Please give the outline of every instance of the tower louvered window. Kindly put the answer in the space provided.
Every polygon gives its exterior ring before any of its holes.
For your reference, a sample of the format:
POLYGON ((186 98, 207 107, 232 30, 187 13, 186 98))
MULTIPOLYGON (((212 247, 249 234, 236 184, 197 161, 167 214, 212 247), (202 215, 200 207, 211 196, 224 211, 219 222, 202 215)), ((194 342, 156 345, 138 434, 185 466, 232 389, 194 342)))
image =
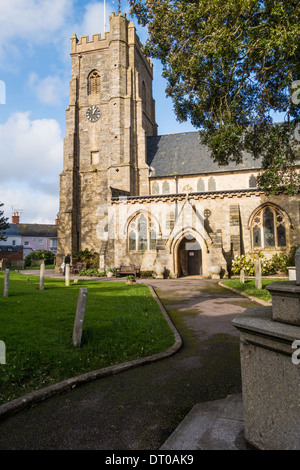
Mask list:
POLYGON ((100 76, 99 72, 95 70, 89 75, 88 84, 88 94, 99 94, 100 92, 100 76))

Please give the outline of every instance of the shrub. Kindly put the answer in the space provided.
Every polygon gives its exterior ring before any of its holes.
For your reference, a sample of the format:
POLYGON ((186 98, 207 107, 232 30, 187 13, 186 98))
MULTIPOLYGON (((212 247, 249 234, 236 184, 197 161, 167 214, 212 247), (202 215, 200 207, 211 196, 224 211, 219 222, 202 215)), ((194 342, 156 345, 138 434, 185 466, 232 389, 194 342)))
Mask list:
POLYGON ((73 259, 75 263, 77 262, 86 263, 88 270, 89 268, 98 269, 99 263, 99 254, 95 252, 92 250, 85 249, 85 250, 79 252, 74 255, 73 259))
POLYGON ((287 262, 286 266, 295 266, 295 255, 298 248, 300 248, 299 246, 292 246, 287 256, 287 262))
POLYGON ((79 276, 83 276, 100 277, 105 277, 106 273, 104 272, 99 272, 97 269, 93 268, 84 268, 79 272, 79 276))
POLYGON ((152 278, 153 276, 153 271, 147 270, 149 271, 142 271, 140 272, 140 276, 143 278, 152 278))
POLYGON ((254 261, 259 257, 261 260, 261 269, 262 275, 268 275, 275 274, 276 270, 273 264, 272 260, 267 259, 262 253, 258 254, 250 254, 246 255, 236 256, 232 262, 232 274, 239 274, 242 268, 245 272, 245 275, 252 276, 254 275, 254 261))
POLYGON ((112 272, 115 276, 116 270, 117 269, 113 266, 106 266, 105 270, 106 274, 108 272, 112 272))
POLYGON ((288 255, 282 253, 278 254, 274 254, 271 261, 275 272, 278 273, 287 273, 287 267, 288 255))
POLYGON ((32 252, 25 257, 25 264, 26 266, 30 266, 31 262, 31 260, 41 260, 41 259, 45 261, 45 265, 50 265, 55 263, 55 258, 56 258, 55 254, 51 251, 45 250, 38 250, 32 252))

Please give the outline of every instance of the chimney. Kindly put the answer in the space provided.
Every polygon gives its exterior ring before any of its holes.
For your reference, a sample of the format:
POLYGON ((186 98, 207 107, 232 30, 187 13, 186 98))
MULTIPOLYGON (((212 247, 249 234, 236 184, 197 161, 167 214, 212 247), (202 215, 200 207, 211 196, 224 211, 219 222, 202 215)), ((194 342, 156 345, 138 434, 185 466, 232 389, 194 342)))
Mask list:
POLYGON ((55 221, 55 225, 58 225, 58 217, 56 217, 55 221))
POLYGON ((19 220, 20 220, 19 214, 18 212, 14 212, 12 216, 12 223, 15 224, 19 224, 19 220))

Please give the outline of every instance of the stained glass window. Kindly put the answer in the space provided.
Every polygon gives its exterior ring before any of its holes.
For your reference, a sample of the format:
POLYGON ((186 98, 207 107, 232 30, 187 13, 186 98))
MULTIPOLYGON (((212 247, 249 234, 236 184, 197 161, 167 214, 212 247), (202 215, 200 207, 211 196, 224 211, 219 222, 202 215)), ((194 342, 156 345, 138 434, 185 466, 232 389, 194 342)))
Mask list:
POLYGON ((252 226, 252 231, 253 247, 265 248, 270 247, 281 247, 286 246, 286 230, 285 226, 284 217, 277 209, 271 206, 267 206, 258 211, 253 219, 252 226))
POLYGON ((155 250, 157 241, 157 234, 156 230, 155 225, 151 222, 149 217, 144 215, 145 214, 140 214, 130 223, 128 231, 128 245, 129 251, 140 251, 155 250))

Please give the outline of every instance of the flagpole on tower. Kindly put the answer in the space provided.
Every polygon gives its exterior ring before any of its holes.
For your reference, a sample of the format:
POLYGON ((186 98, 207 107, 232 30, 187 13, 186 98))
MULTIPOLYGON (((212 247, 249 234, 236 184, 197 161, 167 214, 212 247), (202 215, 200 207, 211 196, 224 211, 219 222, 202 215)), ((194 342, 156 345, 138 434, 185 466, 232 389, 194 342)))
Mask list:
POLYGON ((105 0, 104 1, 104 35, 106 31, 106 4, 105 0))

